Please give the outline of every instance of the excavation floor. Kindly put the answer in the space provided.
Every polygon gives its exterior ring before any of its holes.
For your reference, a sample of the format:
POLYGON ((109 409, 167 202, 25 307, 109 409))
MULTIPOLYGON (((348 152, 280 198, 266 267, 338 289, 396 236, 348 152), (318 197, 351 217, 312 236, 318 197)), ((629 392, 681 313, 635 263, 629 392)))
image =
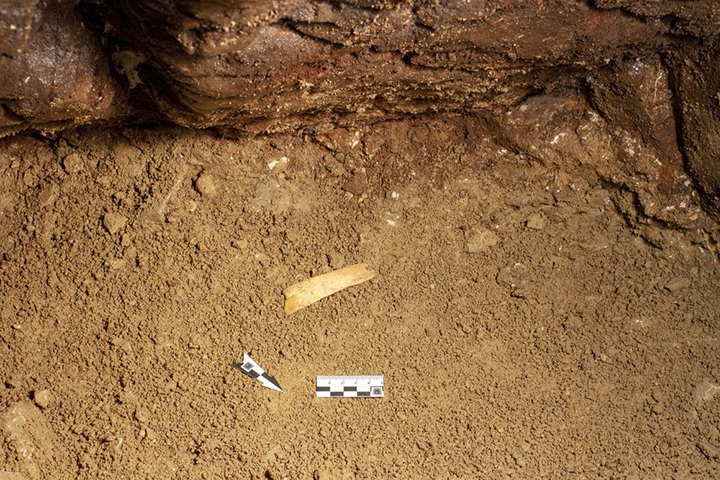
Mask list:
POLYGON ((429 147, 406 139, 406 129, 377 148, 389 153, 381 163, 362 133, 346 132, 322 140, 299 137, 230 140, 176 128, 76 132, 56 139, 14 138, 1 141, 0 242, 0 470, 22 473, 22 478, 0 473, 3 479, 176 478, 340 479, 347 478, 717 478, 720 470, 720 276, 716 252, 684 233, 647 222, 641 225, 616 209, 619 191, 589 174, 555 171, 459 146, 451 134, 444 145, 429 147), (283 310, 283 288, 308 277, 363 261, 377 272, 373 280, 340 292, 288 317, 283 310), (384 374, 386 391, 383 399, 315 399, 316 375, 384 374), (247 352, 276 378, 285 392, 268 390, 230 366, 247 352), (364 149, 363 164, 342 150, 364 149))

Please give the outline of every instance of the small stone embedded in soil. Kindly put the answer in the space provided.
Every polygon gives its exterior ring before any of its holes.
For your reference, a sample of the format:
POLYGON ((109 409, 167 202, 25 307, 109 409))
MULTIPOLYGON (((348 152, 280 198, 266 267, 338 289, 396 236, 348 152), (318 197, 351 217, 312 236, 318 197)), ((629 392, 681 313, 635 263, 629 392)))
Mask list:
POLYGON ((608 357, 611 359, 617 356, 620 352, 620 351, 617 347, 611 346, 606 351, 608 357))
POLYGON ((248 246, 248 241, 245 239, 238 239, 240 240, 235 240, 231 241, 231 246, 234 248, 242 250, 246 249, 248 246))
POLYGON ((211 197, 215 195, 217 190, 215 184, 212 174, 211 175, 208 171, 204 171, 200 173, 195 181, 195 186, 197 190, 202 196, 211 197))
POLYGON ((146 424, 149 420, 149 413, 144 408, 140 407, 136 407, 134 414, 136 420, 142 424, 146 424))
POLYGON ((327 255, 329 266, 334 269, 342 268, 345 264, 345 260, 343 256, 338 253, 332 252, 327 255))
POLYGON ((111 441, 111 445, 113 449, 113 450, 118 451, 124 442, 124 440, 122 437, 118 437, 111 441))
POLYGON ((500 270, 496 276, 496 280, 499 285, 510 290, 524 290, 529 284, 529 277, 530 273, 527 267, 520 263, 516 263, 500 270))
POLYGON ((111 212, 104 215, 103 220, 103 224, 110 234, 114 234, 118 232, 124 228, 127 222, 127 218, 121 214, 111 212))
POLYGON ((545 226, 545 222, 543 218, 540 214, 534 213, 529 216, 526 223, 527 228, 535 230, 542 230, 545 226))
POLYGON ((125 264, 125 262, 124 258, 112 258, 107 261, 107 265, 113 270, 121 269, 125 264))
POLYGON ((322 470, 316 470, 313 474, 313 479, 316 480, 331 480, 334 478, 332 474, 326 470, 324 469, 322 470))
POLYGON ((50 394, 49 390, 41 390, 39 391, 35 391, 33 395, 34 400, 36 405, 44 409, 50 405, 51 398, 50 400, 50 394))
POLYGON ((716 395, 720 395, 720 385, 715 385, 706 381, 697 386, 693 394, 695 402, 699 404, 704 401, 711 401, 716 395))
POLYGON ((261 252, 254 255, 255 259, 259 262, 262 267, 267 268, 271 263, 271 258, 267 255, 261 252))
POLYGON ((363 172, 358 172, 352 175, 352 176, 342 187, 345 191, 353 194, 359 196, 365 193, 368 187, 367 177, 363 172))
POLYGON ((145 439, 149 441, 153 441, 157 439, 157 434, 152 428, 148 427, 145 430, 145 439))
POLYGON ((23 182, 26 186, 30 187, 34 187, 37 183, 38 179, 36 174, 34 173, 32 169, 29 169, 24 172, 23 178, 23 182))
POLYGON ((41 207, 47 207, 52 206, 55 202, 57 198, 59 192, 59 188, 54 184, 43 188, 38 197, 39 203, 41 207))
POLYGON ((495 246, 499 243, 500 239, 496 233, 488 229, 477 229, 470 237, 467 242, 467 251, 470 253, 476 253, 486 251, 495 246))
POLYGON ((67 174, 72 174, 77 173, 81 171, 83 167, 83 161, 79 154, 75 153, 71 153, 64 158, 62 162, 63 168, 67 174))
POLYGON ((671 292, 675 292, 688 287, 691 285, 691 279, 686 277, 673 277, 665 286, 666 289, 671 292))

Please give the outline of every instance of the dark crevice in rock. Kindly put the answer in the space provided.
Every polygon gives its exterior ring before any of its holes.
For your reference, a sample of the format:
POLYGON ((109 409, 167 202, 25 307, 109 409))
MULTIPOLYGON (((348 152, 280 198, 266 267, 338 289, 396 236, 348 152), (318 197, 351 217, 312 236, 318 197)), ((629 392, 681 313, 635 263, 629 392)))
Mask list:
MULTIPOLYGON (((308 39, 337 48, 343 48, 344 46, 342 43, 334 42, 319 36, 313 35, 302 29, 303 23, 284 19, 275 25, 283 26, 295 33, 308 39)), ((325 25, 330 28, 335 28, 335 25, 328 23, 325 25)))
MULTIPOLYGON (((668 74, 669 92, 670 90, 671 100, 670 104, 675 122, 676 139, 678 148, 682 154, 683 163, 688 172, 692 172, 692 166, 686 150, 683 132, 683 115, 677 76, 675 75, 675 71, 668 62, 668 58, 663 58, 663 63, 668 74)), ((696 177, 691 175, 691 180, 694 188, 698 189, 697 181, 696 177)), ((706 202, 703 197, 703 202, 706 202)))

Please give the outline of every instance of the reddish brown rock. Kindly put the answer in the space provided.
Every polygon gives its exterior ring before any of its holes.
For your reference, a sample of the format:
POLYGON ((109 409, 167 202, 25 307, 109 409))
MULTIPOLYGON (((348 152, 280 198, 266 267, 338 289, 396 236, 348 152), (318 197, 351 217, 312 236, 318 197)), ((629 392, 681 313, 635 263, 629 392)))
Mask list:
POLYGON ((345 191, 359 196, 366 192, 368 188, 368 182, 367 175, 363 172, 355 172, 343 185, 343 189, 345 191))
POLYGON ((624 54, 629 49, 652 51, 668 47, 667 26, 661 22, 648 22, 622 13, 589 8, 585 2, 542 2, 523 0, 502 9, 505 2, 478 0, 470 2, 357 2, 334 5, 324 2, 297 0, 256 6, 250 13, 241 7, 213 10, 194 1, 182 2, 185 8, 179 13, 175 2, 122 2, 123 12, 115 17, 118 35, 131 30, 122 24, 127 21, 144 33, 126 38, 125 47, 148 60, 138 66, 140 77, 163 113, 175 122, 196 126, 230 126, 251 131, 280 129, 311 124, 321 119, 339 121, 351 113, 356 120, 439 111, 474 111, 496 105, 509 105, 537 89, 577 86, 584 73, 624 54))
POLYGON ((37 3, 37 0, 16 0, 14 1, 6 1, 0 4, 0 32, 4 32, 0 39, 0 54, 8 57, 12 57, 22 52, 28 41, 32 24, 32 13, 37 3))
POLYGON ((0 9, 0 69, 4 73, 0 77, 0 135, 30 127, 41 129, 51 129, 74 124, 84 124, 99 120, 109 120, 128 115, 130 108, 117 97, 123 97, 118 83, 113 79, 107 59, 94 32, 85 23, 75 8, 74 2, 52 1, 38 3, 34 1, 16 0, 4 4, 0 9))
POLYGON ((7 132, 30 126, 48 128, 128 117, 132 111, 127 96, 142 104, 141 117, 154 118, 157 109, 173 122, 196 127, 222 126, 245 131, 280 130, 326 122, 358 121, 437 111, 475 111, 513 104, 532 92, 581 88, 582 80, 614 59, 646 57, 655 53, 680 49, 685 40, 670 34, 681 33, 709 41, 717 38, 720 15, 715 1, 603 0, 587 1, 505 0, 440 1, 356 0, 336 3, 314 0, 259 1, 250 4, 229 0, 211 3, 194 0, 134 2, 127 0, 107 2, 13 0, 0 6, 0 66, 6 72, 0 84, 0 126, 7 132), (125 81, 110 72, 110 62, 125 81), (154 104, 142 103, 148 93, 154 104))
POLYGON ((594 0, 594 5, 598 8, 609 8, 614 9, 621 8, 628 12, 640 16, 659 18, 664 18, 664 21, 670 25, 673 32, 680 34, 689 34, 697 36, 717 37, 720 29, 720 4, 714 1, 694 0, 594 0))
POLYGON ((720 117, 718 113, 720 106, 720 65, 718 61, 720 49, 699 48, 684 54, 676 54, 671 57, 677 90, 683 139, 683 146, 689 167, 704 197, 707 209, 720 222, 720 117))
MULTIPOLYGON (((0 5, 0 135, 30 128, 46 131, 90 123, 108 125, 122 121, 162 119, 189 127, 215 127, 226 133, 256 133, 362 123, 441 112, 483 115, 499 137, 520 154, 534 156, 528 145, 514 144, 520 120, 509 126, 498 118, 538 94, 582 106, 549 113, 554 121, 541 134, 563 135, 556 127, 563 122, 596 131, 587 121, 578 123, 588 98, 607 129, 590 148, 627 157, 626 166, 604 165, 608 179, 627 186, 640 177, 639 200, 646 214, 671 221, 685 216, 687 205, 683 155, 675 135, 680 125, 684 153, 710 208, 718 210, 717 129, 712 111, 718 75, 713 60, 720 34, 720 4, 713 0, 416 0, 352 0, 206 1, 196 0, 107 1, 81 0, 11 0, 0 5), (669 58, 677 83, 669 82, 664 59, 669 58), (641 140, 641 151, 625 144, 634 135, 641 140), (682 124, 677 124, 675 112, 682 111, 682 124)), ((576 161, 588 144, 563 150, 562 161, 576 161)))

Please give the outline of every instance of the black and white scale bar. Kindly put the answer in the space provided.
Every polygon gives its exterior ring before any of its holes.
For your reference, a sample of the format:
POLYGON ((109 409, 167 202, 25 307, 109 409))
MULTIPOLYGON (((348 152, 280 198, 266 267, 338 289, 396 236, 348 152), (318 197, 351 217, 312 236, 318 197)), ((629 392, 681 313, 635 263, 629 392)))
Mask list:
POLYGON ((266 373, 255 361, 251 359, 247 353, 244 353, 243 363, 234 363, 233 366, 245 374, 261 382, 264 387, 283 392, 282 388, 279 385, 275 378, 266 373))
POLYGON ((384 378, 381 374, 377 376, 317 376, 316 387, 316 393, 317 397, 339 397, 343 398, 358 397, 384 397, 384 378))

